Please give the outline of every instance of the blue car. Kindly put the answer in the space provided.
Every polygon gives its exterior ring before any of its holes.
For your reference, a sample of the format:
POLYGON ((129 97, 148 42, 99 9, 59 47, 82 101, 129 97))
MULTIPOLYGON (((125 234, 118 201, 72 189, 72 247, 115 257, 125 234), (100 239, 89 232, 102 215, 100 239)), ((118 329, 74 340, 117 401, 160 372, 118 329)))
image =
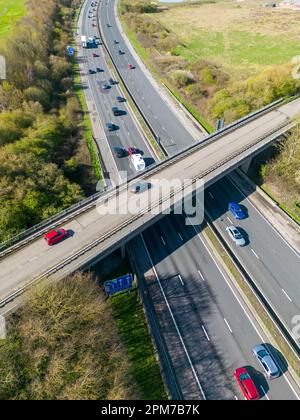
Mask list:
POLYGON ((234 202, 230 202, 229 205, 229 210, 233 215, 235 219, 240 220, 245 219, 246 217, 246 215, 242 208, 238 204, 234 202))

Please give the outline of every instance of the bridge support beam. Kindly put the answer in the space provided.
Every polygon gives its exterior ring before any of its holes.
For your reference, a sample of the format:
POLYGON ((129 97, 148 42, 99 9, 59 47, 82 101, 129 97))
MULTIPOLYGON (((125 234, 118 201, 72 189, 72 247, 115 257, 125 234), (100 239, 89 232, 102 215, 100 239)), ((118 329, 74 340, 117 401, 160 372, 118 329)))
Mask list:
POLYGON ((124 260, 126 257, 126 245, 122 245, 120 249, 121 253, 121 258, 124 260))
POLYGON ((240 167, 245 174, 247 174, 249 170, 250 166, 252 162, 252 158, 250 158, 246 160, 240 167))

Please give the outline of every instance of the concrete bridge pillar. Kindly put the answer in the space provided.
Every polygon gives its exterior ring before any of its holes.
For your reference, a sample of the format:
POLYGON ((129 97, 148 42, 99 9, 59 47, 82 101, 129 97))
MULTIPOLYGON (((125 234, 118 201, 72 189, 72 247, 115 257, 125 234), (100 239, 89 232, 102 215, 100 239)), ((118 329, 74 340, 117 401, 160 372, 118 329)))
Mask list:
POLYGON ((245 174, 247 174, 249 170, 252 160, 252 158, 250 158, 246 160, 240 167, 245 174))

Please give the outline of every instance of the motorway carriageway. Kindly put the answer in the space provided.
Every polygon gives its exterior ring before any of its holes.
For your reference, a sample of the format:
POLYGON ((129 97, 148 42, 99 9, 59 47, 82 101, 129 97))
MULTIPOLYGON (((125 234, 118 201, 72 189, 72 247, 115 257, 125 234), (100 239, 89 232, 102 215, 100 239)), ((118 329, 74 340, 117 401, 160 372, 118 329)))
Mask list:
POLYGON ((300 391, 285 374, 274 381, 266 381, 261 369, 252 355, 252 349, 256 344, 267 343, 282 370, 286 371, 286 365, 282 356, 268 342, 263 332, 247 309, 245 304, 232 287, 230 280, 209 249, 202 234, 192 226, 186 226, 184 216, 172 215, 166 217, 131 242, 129 248, 135 257, 137 270, 146 287, 147 298, 152 300, 159 326, 164 337, 178 384, 185 399, 218 399, 223 400, 243 398, 233 378, 233 373, 236 368, 242 366, 250 366, 256 384, 262 399, 289 400, 298 399, 294 390, 300 391))
MULTIPOLYGON (((216 183, 206 193, 205 207, 207 212, 211 217, 215 225, 227 238, 226 227, 230 224, 234 223, 243 228, 248 236, 250 242, 248 246, 242 249, 238 249, 231 244, 231 247, 255 282, 264 293, 268 300, 285 323, 287 329, 291 332, 292 328, 292 318, 300 313, 300 291, 299 284, 300 260, 299 256, 268 222, 263 216, 230 181, 227 176, 220 182, 216 183), (249 217, 244 221, 237 223, 233 220, 233 216, 227 213, 229 201, 242 202, 249 211, 249 217)), ((101 21, 105 37, 109 47, 115 38, 121 40, 122 36, 116 23, 115 11, 115 1, 108 0, 103 2, 101 8, 101 21), (111 28, 106 27, 107 22, 111 24, 111 28)), ((145 112, 152 124, 166 125, 168 131, 178 122, 171 112, 167 120, 163 113, 158 113, 155 119, 151 107, 148 111, 145 107, 145 112)), ((138 80, 134 82, 124 73, 125 80, 132 92, 136 92, 138 80)), ((128 62, 136 63, 128 49, 127 50, 128 62)), ((138 78, 147 78, 137 68, 138 78)), ((174 148, 174 152, 180 150, 183 145, 179 144, 174 148)), ((140 106, 145 102, 136 96, 140 106)), ((188 139, 187 133, 181 140, 188 139)), ((190 140, 185 140, 187 145, 190 140)), ((165 102, 160 98, 161 103, 165 102)))
MULTIPOLYGON (((113 154, 113 147, 123 147, 127 149, 130 147, 136 147, 140 149, 144 152, 144 157, 147 167, 155 162, 155 156, 151 148, 145 140, 132 115, 132 112, 126 102, 120 104, 115 100, 116 96, 124 96, 118 85, 113 85, 109 90, 104 90, 100 87, 104 82, 109 84, 109 80, 112 76, 104 58, 104 51, 102 45, 97 48, 83 49, 82 47, 79 55, 84 57, 85 65, 85 70, 87 74, 89 89, 85 91, 88 100, 92 100, 95 104, 98 116, 104 128, 108 141, 110 149, 113 154), (111 121, 120 127, 118 131, 108 132, 104 124, 111 121), (113 106, 118 106, 118 108, 126 111, 126 115, 122 116, 113 116, 112 109, 113 106), (97 66, 105 71, 103 72, 97 72, 92 75, 88 74, 89 69, 96 70, 97 66), (92 57, 95 52, 100 57, 92 57)), ((92 18, 88 18, 90 7, 84 7, 82 17, 82 25, 80 25, 80 35, 85 35, 91 37, 99 35, 96 28, 92 26, 92 18)), ((116 165, 119 173, 126 171, 129 178, 137 174, 131 162, 129 157, 114 159, 116 165)), ((104 144, 101 142, 98 143, 100 150, 104 151, 104 144)), ((102 156, 105 161, 107 156, 102 156)), ((101 140, 105 143, 105 138, 101 140)))
MULTIPOLYGON (((190 244, 186 244, 186 234, 177 227, 178 223, 184 225, 183 220, 175 220, 169 217, 164 219, 144 234, 144 243, 147 247, 149 254, 157 263, 156 271, 164 286, 166 295, 171 297, 173 312, 175 307, 176 318, 181 331, 184 331, 184 340, 192 365, 196 359, 194 375, 191 366, 187 366, 186 353, 182 355, 180 367, 186 366, 185 372, 179 379, 185 381, 183 388, 187 393, 186 399, 193 395, 199 397, 199 392, 205 392, 206 398, 219 399, 231 399, 240 394, 233 385, 232 372, 237 366, 246 364, 253 365, 253 360, 251 354, 251 348, 256 344, 263 341, 262 333, 256 330, 252 320, 242 307, 225 281, 224 276, 218 268, 199 236, 192 238, 195 233, 193 229, 189 234, 191 239, 190 244), (178 248, 175 253, 168 250, 169 243, 175 244, 179 241, 178 248), (199 387, 199 374, 204 384, 205 391, 199 387), (222 374, 222 381, 215 382, 213 378, 218 379, 222 374), (182 288, 186 291, 187 296, 183 297, 182 288), (216 385, 216 383, 225 384, 224 388, 216 385), (190 382, 191 374, 195 379, 190 382), (182 268, 178 269, 179 261, 182 268), (207 287, 204 294, 203 286, 207 287), (208 270, 205 274, 201 270, 208 270)), ((268 386, 262 378, 258 377, 262 394, 267 393, 264 398, 285 399, 295 399, 295 395, 284 378, 280 378, 271 388, 268 393, 268 386)), ((120 63, 124 73, 129 72, 127 69, 128 57, 126 62, 120 63)), ((144 142, 141 138, 141 143, 133 145, 145 149, 144 142)), ((109 136, 109 141, 112 146, 115 138, 109 136)), ((94 62, 92 55, 92 50, 89 50, 90 59, 94 62)), ((125 50, 124 46, 118 45, 114 47, 125 50)), ((116 57, 120 62, 125 56, 116 57)), ((132 146, 125 140, 124 146, 132 146)), ((135 247, 135 254, 141 248, 135 247)), ((114 104, 110 102, 109 109, 114 104)), ((94 34, 88 32, 89 37, 94 34)), ((122 170, 127 169, 123 165, 122 170)))

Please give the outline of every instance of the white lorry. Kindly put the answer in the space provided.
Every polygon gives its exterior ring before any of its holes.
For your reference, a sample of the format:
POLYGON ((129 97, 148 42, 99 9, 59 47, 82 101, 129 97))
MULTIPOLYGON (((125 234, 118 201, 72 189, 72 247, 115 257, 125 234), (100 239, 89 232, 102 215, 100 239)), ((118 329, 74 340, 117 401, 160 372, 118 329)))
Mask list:
POLYGON ((134 167, 137 172, 141 172, 141 171, 145 170, 146 164, 145 166, 145 162, 143 158, 140 154, 133 154, 130 156, 131 160, 131 161, 134 167))
POLYGON ((81 36, 81 44, 82 48, 87 48, 87 37, 85 36, 81 36))

